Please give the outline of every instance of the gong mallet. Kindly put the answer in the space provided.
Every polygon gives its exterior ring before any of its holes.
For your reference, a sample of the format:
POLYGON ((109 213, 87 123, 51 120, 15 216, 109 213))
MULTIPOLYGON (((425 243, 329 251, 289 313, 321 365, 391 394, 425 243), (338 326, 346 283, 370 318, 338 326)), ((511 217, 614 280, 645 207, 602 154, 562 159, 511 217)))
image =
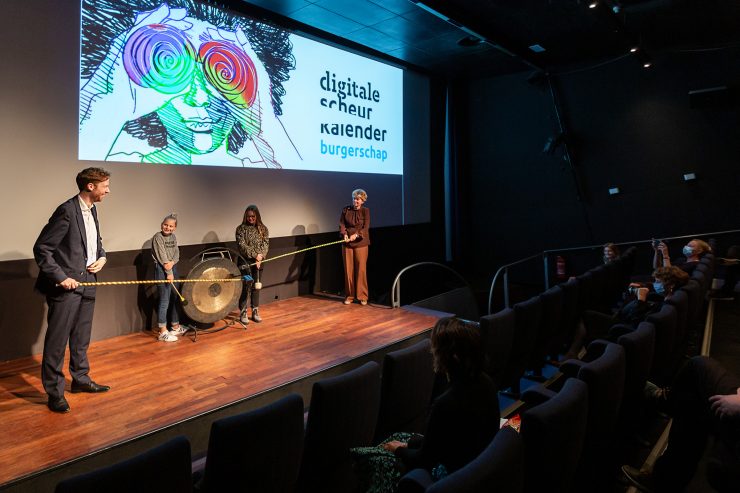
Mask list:
POLYGON ((172 288, 178 296, 183 306, 187 305, 188 301, 184 298, 175 285, 174 280, 171 280, 170 283, 172 288))
POLYGON ((256 279, 254 283, 254 289, 259 290, 261 290, 262 286, 262 284, 260 280, 260 273, 259 269, 256 269, 256 279))

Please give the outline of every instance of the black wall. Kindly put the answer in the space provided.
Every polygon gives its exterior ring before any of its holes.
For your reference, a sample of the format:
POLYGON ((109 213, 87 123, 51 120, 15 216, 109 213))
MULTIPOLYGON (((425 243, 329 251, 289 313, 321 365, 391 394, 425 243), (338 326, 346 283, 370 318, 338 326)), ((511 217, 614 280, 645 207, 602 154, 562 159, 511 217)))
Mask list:
POLYGON ((460 137, 468 148, 461 166, 468 178, 462 186, 471 201, 465 217, 471 231, 462 256, 475 260, 475 269, 485 268, 491 275, 497 266, 544 250, 613 241, 627 241, 740 228, 738 192, 740 188, 740 118, 736 102, 729 99, 721 106, 691 107, 688 91, 724 85, 736 86, 740 80, 740 49, 714 52, 670 53, 654 56, 654 66, 647 71, 631 56, 597 68, 552 76, 575 170, 571 170, 561 146, 551 156, 542 152, 548 138, 560 131, 547 83, 529 80, 530 73, 472 81, 462 85, 458 111, 467 115, 467 125, 460 137), (696 172, 696 182, 683 182, 685 172, 696 172), (613 197, 608 194, 609 187, 619 187, 622 193, 613 197))

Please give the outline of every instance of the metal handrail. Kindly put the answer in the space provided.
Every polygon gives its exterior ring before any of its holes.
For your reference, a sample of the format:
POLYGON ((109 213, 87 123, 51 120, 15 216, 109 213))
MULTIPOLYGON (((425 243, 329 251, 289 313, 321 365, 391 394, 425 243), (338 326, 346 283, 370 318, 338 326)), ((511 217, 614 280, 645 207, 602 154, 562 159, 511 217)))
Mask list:
MULTIPOLYGON (((502 271, 504 272, 504 287, 505 307, 509 308, 508 272, 508 268, 526 262, 535 258, 543 256, 543 253, 539 253, 505 265, 497 270, 493 278, 489 292, 488 303, 488 314, 492 314, 492 301, 494 288, 497 280, 502 271)), ((545 255, 545 263, 547 261, 545 255)))
MULTIPOLYGON (((544 282, 545 290, 549 289, 549 265, 548 258, 550 254, 583 250, 592 250, 598 248, 602 248, 603 244, 584 246, 544 250, 540 253, 525 258, 505 265, 499 268, 494 275, 489 292, 488 305, 488 314, 492 314, 492 303, 495 286, 501 272, 504 271, 504 306, 509 309, 508 268, 531 260, 541 256, 543 259, 544 275, 544 282)), ((660 241, 692 238, 696 238, 736 233, 740 233, 740 229, 722 231, 667 237, 664 238, 660 241)), ((633 245, 647 243, 652 243, 653 239, 614 243, 616 246, 633 245)))
MULTIPOLYGON (((740 229, 736 229, 734 230, 730 230, 697 234, 693 234, 663 238, 661 241, 670 240, 690 238, 695 238, 727 234, 736 233, 740 233, 740 229)), ((542 254, 556 253, 589 249, 602 248, 604 244, 597 244, 599 245, 594 245, 578 247, 573 247, 557 249, 544 250, 542 254)), ((647 240, 638 240, 636 241, 613 243, 618 246, 642 244, 643 243, 651 243, 653 239, 647 240)))
POLYGON ((392 302, 392 308, 400 308, 400 278, 405 272, 413 268, 424 265, 432 265, 441 267, 453 273, 459 279, 470 289, 469 283, 457 272, 455 270, 444 264, 433 262, 418 262, 404 268, 398 273, 393 282, 391 290, 392 302))

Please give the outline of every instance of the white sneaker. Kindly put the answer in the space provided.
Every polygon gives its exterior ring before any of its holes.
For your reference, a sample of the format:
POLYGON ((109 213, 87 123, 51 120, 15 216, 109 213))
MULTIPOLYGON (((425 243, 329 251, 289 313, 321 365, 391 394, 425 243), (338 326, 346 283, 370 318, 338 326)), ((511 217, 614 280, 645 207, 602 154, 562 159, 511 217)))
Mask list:
POLYGON ((186 333, 187 331, 183 326, 179 324, 175 326, 170 330, 170 334, 174 336, 179 336, 186 333))
POLYGON ((161 333, 160 333, 158 337, 158 340, 164 342, 174 342, 178 340, 178 337, 177 337, 169 332, 170 331, 166 331, 161 333))
POLYGON ((246 310, 246 308, 240 316, 240 322, 245 325, 247 325, 249 322, 249 318, 246 310))
POLYGON ((258 309, 259 308, 253 308, 252 311, 252 320, 257 323, 263 322, 262 321, 262 319, 259 314, 258 309))

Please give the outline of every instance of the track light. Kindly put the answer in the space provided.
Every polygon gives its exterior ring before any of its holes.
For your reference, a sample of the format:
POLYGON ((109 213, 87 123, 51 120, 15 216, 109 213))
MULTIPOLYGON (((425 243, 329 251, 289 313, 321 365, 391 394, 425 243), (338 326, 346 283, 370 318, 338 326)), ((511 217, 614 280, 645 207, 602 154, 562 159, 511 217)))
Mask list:
POLYGON ((598 2, 594 2, 596 1, 592 2, 588 5, 589 9, 593 9, 597 7, 598 6, 598 2))
POLYGON ((639 48, 635 46, 635 47, 630 48, 630 53, 635 53, 637 52, 639 48))

